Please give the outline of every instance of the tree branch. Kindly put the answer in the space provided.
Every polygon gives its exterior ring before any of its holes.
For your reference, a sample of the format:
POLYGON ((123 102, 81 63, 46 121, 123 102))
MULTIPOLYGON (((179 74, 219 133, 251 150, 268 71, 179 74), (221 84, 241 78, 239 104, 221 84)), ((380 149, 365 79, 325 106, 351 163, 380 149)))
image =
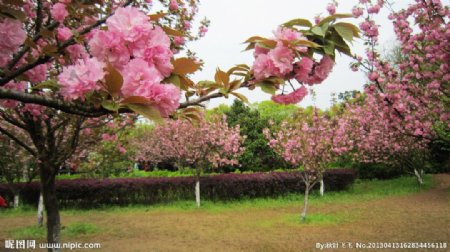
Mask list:
POLYGON ((0 132, 7 136, 12 140, 15 142, 31 154, 31 155, 36 156, 36 152, 26 144, 16 137, 11 133, 9 132, 5 129, 0 126, 0 132))
POLYGON ((215 93, 211 94, 204 96, 192 101, 187 101, 183 103, 180 104, 179 108, 185 108, 189 106, 201 105, 199 104, 202 103, 202 102, 210 100, 210 99, 222 97, 225 96, 221 93, 215 93))
POLYGON ((59 100, 61 99, 55 99, 41 95, 31 94, 8 89, 0 88, 0 99, 11 99, 25 103, 31 103, 53 108, 60 110, 67 113, 72 114, 80 115, 88 117, 97 117, 111 113, 110 111, 100 108, 95 108, 92 106, 82 104, 74 102, 59 100))

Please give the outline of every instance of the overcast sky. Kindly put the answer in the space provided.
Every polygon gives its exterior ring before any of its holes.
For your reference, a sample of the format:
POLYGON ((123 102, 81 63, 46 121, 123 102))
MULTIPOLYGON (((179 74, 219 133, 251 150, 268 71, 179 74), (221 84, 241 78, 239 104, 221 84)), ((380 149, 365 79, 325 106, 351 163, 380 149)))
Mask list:
MULTIPOLYGON (((249 65, 253 63, 252 51, 242 52, 245 47, 242 43, 248 38, 255 35, 270 37, 278 25, 295 18, 305 18, 311 20, 318 14, 327 15, 325 8, 330 1, 326 0, 303 1, 297 0, 279 0, 275 1, 261 0, 203 0, 199 8, 199 18, 205 16, 212 21, 209 30, 205 37, 198 41, 188 44, 190 48, 197 53, 199 58, 205 61, 204 70, 193 77, 195 81, 213 79, 216 67, 226 70, 236 64, 244 63, 249 65)), ((349 68, 350 59, 346 55, 338 56, 336 58, 336 65, 329 78, 319 85, 313 86, 317 96, 316 105, 322 108, 330 107, 331 93, 339 93, 348 90, 361 90, 365 81, 364 73, 358 72, 352 72, 349 68)), ((382 44, 389 48, 394 44, 395 38, 391 24, 387 18, 387 13, 383 13, 377 18, 382 27, 380 31, 382 44)), ((270 95, 266 94, 258 90, 249 91, 243 89, 239 91, 247 96, 251 103, 270 99, 270 95)), ((349 13, 356 0, 339 1, 337 13, 349 13)), ((232 99, 219 98, 209 102, 208 107, 212 108, 222 103, 231 104, 232 99)), ((361 41, 356 41, 353 46, 353 51, 363 55, 364 51, 361 41)), ((395 1, 395 9, 406 6, 413 0, 395 1)), ((307 106, 313 104, 310 95, 305 100, 299 103, 300 106, 307 106)))

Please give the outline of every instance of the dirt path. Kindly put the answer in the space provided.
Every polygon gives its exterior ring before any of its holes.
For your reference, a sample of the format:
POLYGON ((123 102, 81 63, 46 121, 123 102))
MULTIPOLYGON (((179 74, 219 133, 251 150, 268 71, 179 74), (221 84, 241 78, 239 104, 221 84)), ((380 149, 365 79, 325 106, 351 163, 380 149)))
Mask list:
MULTIPOLYGON (((78 221, 92 223, 98 226, 109 227, 103 233, 78 239, 77 242, 100 242, 104 251, 270 251, 319 251, 316 247, 316 243, 329 243, 338 242, 341 248, 341 242, 359 243, 374 242, 446 242, 450 247, 450 174, 435 175, 437 184, 433 189, 407 196, 392 196, 377 200, 363 201, 349 204, 311 205, 310 213, 335 216, 339 217, 339 224, 301 224, 295 221, 298 217, 301 205, 283 208, 266 208, 215 213, 206 211, 158 212, 110 213, 62 217, 65 222, 78 221)), ((0 219, 2 226, 21 225, 34 218, 34 216, 0 219)), ((338 249, 342 251, 380 251, 376 249, 338 249)), ((406 250, 397 249, 392 251, 432 251, 421 249, 406 250)), ((450 251, 441 248, 439 251, 450 251)), ((0 230, 0 237, 4 235, 0 230)), ((331 251, 329 248, 322 251, 331 251)))

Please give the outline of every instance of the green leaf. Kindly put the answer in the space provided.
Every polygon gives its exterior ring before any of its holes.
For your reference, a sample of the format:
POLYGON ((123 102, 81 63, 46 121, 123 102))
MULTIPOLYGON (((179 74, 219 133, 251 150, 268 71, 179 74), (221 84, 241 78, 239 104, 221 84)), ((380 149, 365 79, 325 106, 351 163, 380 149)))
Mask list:
POLYGON ((314 42, 307 40, 296 40, 293 44, 297 46, 297 45, 299 46, 303 46, 315 48, 319 48, 322 46, 314 42))
POLYGON ((219 88, 220 86, 220 85, 213 81, 203 80, 205 81, 200 81, 197 83, 197 87, 198 86, 202 88, 211 88, 211 87, 215 88, 219 88))
POLYGON ((265 40, 265 38, 258 36, 253 36, 249 38, 243 43, 254 43, 260 41, 265 40))
POLYGON ((179 76, 175 74, 171 74, 170 76, 163 80, 163 83, 171 83, 178 87, 179 88, 181 88, 181 85, 179 76))
POLYGON ((325 36, 325 34, 322 29, 321 27, 317 26, 316 26, 311 29, 311 30, 313 34, 323 37, 325 36))
POLYGON ((325 54, 333 56, 335 55, 334 50, 335 50, 335 46, 333 42, 326 42, 328 43, 324 46, 324 50, 325 54))
POLYGON ((311 28, 313 26, 311 22, 309 20, 303 19, 293 19, 283 24, 283 26, 288 27, 298 26, 307 27, 311 28))
POLYGON ((272 49, 276 47, 277 42, 275 40, 265 39, 257 42, 258 46, 268 49, 272 49))
POLYGON ((350 29, 348 27, 336 24, 334 27, 334 28, 339 35, 344 39, 349 42, 351 42, 353 39, 353 31, 350 29))
POLYGON ((127 104, 126 107, 127 107, 131 110, 147 118, 156 122, 162 122, 163 119, 159 111, 156 107, 151 105, 135 104, 127 104))
POLYGON ((355 37, 359 38, 361 36, 359 35, 360 31, 359 28, 354 25, 350 23, 349 23, 339 22, 341 23, 336 23, 334 26, 336 30, 345 40, 345 37, 340 33, 339 33, 338 28, 338 26, 340 30, 346 30, 346 32, 351 31, 353 37, 355 37))
POLYGON ((351 14, 335 14, 330 16, 329 16, 320 21, 319 26, 320 26, 326 23, 329 23, 336 20, 336 19, 343 18, 351 18, 354 16, 351 14))
POLYGON ((272 83, 265 81, 255 84, 260 87, 262 91, 269 94, 274 95, 277 89, 276 88, 272 83))
POLYGON ((103 102, 102 100, 101 106, 105 109, 111 111, 116 112, 118 111, 120 106, 116 102, 109 100, 104 100, 103 102))
POLYGON ((109 94, 113 97, 115 97, 119 94, 123 84, 123 78, 119 71, 117 71, 109 62, 106 67, 107 73, 105 77, 105 82, 106 88, 109 94))
POLYGON ((60 86, 57 82, 58 81, 54 80, 50 79, 42 82, 31 88, 34 90, 36 90, 49 89, 55 91, 55 90, 59 90, 60 86))

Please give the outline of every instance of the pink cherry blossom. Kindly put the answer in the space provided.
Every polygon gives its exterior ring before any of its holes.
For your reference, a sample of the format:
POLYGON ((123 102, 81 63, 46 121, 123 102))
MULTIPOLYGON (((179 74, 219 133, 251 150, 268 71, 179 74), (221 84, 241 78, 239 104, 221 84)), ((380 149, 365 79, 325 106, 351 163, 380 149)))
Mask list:
POLYGON ((68 15, 69 14, 66 8, 66 5, 62 3, 57 3, 53 5, 51 10, 51 14, 54 19, 59 22, 62 23, 64 20, 68 15))
POLYGON ((47 79, 47 65, 45 64, 41 64, 30 70, 25 73, 25 74, 32 83, 38 83, 43 81, 47 79))
POLYGON ((25 40, 27 35, 23 29, 22 23, 20 21, 8 18, 4 18, 3 20, 0 20, 0 67, 4 66, 11 58, 13 53, 16 52, 20 45, 22 45, 25 40))
POLYGON ((310 58, 304 57, 300 60, 300 61, 296 63, 294 70, 295 74, 295 78, 298 82, 303 83, 307 80, 312 70, 314 63, 310 58))
POLYGON ((256 57, 256 58, 253 64, 253 68, 254 74, 256 80, 260 80, 271 76, 275 76, 279 75, 279 72, 275 67, 273 62, 267 54, 261 54, 256 57))
POLYGON ((146 85, 142 88, 138 89, 141 91, 140 95, 148 99, 155 104, 159 111, 162 117, 167 117, 171 114, 176 111, 179 106, 179 102, 181 94, 179 89, 175 86, 171 84, 149 84, 151 85, 146 85))
POLYGON ((279 42, 275 48, 268 53, 268 55, 272 61, 274 65, 282 76, 287 74, 291 72, 293 68, 292 62, 294 58, 294 53, 288 48, 281 43, 279 42))
POLYGON ((84 100, 87 93, 91 91, 101 89, 101 85, 98 84, 99 81, 103 80, 105 74, 104 70, 105 64, 99 61, 95 58, 84 59, 78 60, 76 64, 64 67, 62 73, 58 76, 59 82, 61 85, 61 94, 66 98, 64 99, 73 100, 77 99, 84 100))
POLYGON ((185 38, 180 36, 178 36, 174 37, 174 41, 173 39, 175 45, 177 46, 181 46, 185 44, 185 38))
POLYGON ((169 10, 174 11, 178 10, 179 7, 178 4, 177 0, 170 0, 169 6, 169 10))
POLYGON ((132 60, 125 66, 121 72, 123 76, 124 80, 123 86, 121 91, 124 97, 133 96, 142 96, 141 94, 149 85, 158 84, 162 81, 163 77, 159 71, 153 65, 149 65, 145 60, 138 58, 132 60))
POLYGON ((334 15, 336 12, 336 5, 331 3, 327 5, 326 9, 330 15, 334 15))
POLYGON ((58 40, 64 41, 68 39, 73 35, 71 30, 68 28, 64 26, 62 26, 57 29, 57 36, 58 40))
POLYGON ((171 62, 171 59, 173 55, 172 51, 169 48, 161 46, 153 46, 155 47, 150 47, 145 50, 144 54, 144 58, 150 65, 154 65, 160 72, 164 77, 168 77, 171 73, 173 69, 173 66, 171 62))
POLYGON ((125 41, 130 42, 135 42, 149 34, 153 28, 153 25, 149 21, 149 17, 142 12, 138 9, 134 7, 129 6, 127 7, 121 7, 117 9, 112 17, 108 18, 107 23, 109 31, 118 36, 122 37, 125 41))
POLYGON ((275 102, 281 104, 294 104, 298 103, 304 99, 304 98, 308 93, 306 88, 304 87, 306 86, 301 86, 301 87, 294 91, 294 92, 287 94, 274 95, 271 99, 275 102))
POLYGON ((90 51, 93 55, 101 60, 105 60, 111 63, 115 68, 122 69, 125 64, 130 60, 130 55, 129 51, 124 42, 120 36, 113 32, 109 32, 100 30, 94 32, 92 37, 89 41, 89 45, 90 51))

